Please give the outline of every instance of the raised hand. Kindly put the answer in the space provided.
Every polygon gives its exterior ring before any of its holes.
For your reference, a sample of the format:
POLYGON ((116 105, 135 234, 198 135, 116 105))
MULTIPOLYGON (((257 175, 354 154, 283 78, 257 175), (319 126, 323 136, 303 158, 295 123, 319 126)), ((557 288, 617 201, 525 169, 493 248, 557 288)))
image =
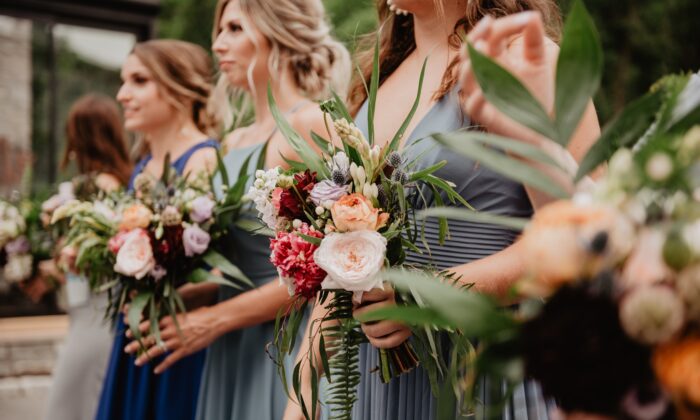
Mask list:
MULTIPOLYGON (((496 19, 489 16, 482 19, 467 36, 467 40, 478 51, 494 60, 521 81, 526 88, 537 98, 548 112, 553 110, 556 62, 558 54, 558 46, 545 36, 542 18, 538 12, 525 12, 496 19)), ((473 72, 466 47, 462 52, 462 58, 459 77, 462 88, 464 110, 471 120, 481 125, 489 132, 513 138, 536 141, 539 136, 520 125, 502 113, 486 100, 473 72), (530 133, 527 137, 523 135, 526 130, 530 133)))
MULTIPOLYGON (((397 347, 405 341, 411 336, 411 330, 405 325, 395 321, 384 320, 374 322, 362 323, 361 327, 371 344, 375 347, 388 349, 397 347)), ((382 308, 396 305, 394 291, 392 287, 386 282, 383 289, 373 289, 363 294, 362 299, 363 304, 353 311, 353 316, 358 317, 366 313, 382 308)))
MULTIPOLYGON (((184 314, 178 314, 177 318, 180 329, 179 333, 172 316, 165 316, 159 323, 161 338, 164 344, 160 346, 156 343, 155 337, 147 336, 142 341, 146 347, 146 351, 137 358, 135 362, 136 366, 142 366, 150 360, 167 353, 165 359, 155 367, 154 373, 159 374, 181 359, 207 347, 220 335, 216 327, 217 319, 208 308, 201 308, 184 314)), ((132 341, 125 348, 125 353, 136 353, 141 345, 136 341, 132 341)), ((139 327, 140 331, 145 334, 150 331, 150 321, 143 321, 139 327)), ((130 339, 134 337, 129 329, 126 334, 130 339)))

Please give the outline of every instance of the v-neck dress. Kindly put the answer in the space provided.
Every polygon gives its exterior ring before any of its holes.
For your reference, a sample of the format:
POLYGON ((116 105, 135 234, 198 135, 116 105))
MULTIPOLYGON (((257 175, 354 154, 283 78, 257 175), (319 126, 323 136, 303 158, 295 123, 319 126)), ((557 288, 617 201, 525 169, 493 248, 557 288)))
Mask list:
MULTIPOLYGON (((405 155, 408 161, 416 159, 417 163, 413 171, 428 167, 444 160, 448 163, 434 174, 456 184, 455 190, 476 210, 507 216, 529 217, 533 210, 523 186, 491 170, 440 145, 430 135, 437 133, 444 133, 469 128, 470 123, 461 110, 457 89, 453 90, 433 105, 418 124, 404 145, 405 155)), ((426 420, 435 418, 437 404, 432 394, 427 373, 420 367, 396 378, 384 385, 375 371, 379 363, 377 350, 368 344, 363 344, 360 353, 361 382, 358 388, 358 398, 353 411, 353 420, 426 420)), ((480 259, 498 252, 509 246, 517 238, 517 233, 503 227, 457 220, 448 220, 450 236, 443 245, 438 244, 439 228, 437 219, 426 219, 425 224, 425 236, 430 251, 419 241, 415 245, 424 252, 407 254, 407 262, 445 269, 480 259)), ((538 385, 530 380, 516 388, 500 418, 511 420, 547 419, 548 408, 538 385)), ((478 396, 481 403, 477 409, 476 418, 494 418, 492 414, 486 417, 484 408, 497 403, 504 394, 505 387, 483 378, 478 396)), ((367 103, 365 103, 356 117, 358 128, 367 134, 367 103)), ((430 189, 425 188, 422 193, 430 206, 435 200, 430 189)), ((422 202, 415 202, 415 207, 423 207, 422 202)), ((445 203, 449 203, 446 197, 442 197, 445 203)))

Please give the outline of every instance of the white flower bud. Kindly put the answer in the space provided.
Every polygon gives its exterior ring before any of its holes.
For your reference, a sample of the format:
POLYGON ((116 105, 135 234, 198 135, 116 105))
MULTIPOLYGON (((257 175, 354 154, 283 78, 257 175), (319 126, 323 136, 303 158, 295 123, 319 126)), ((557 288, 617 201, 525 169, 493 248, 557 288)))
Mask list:
POLYGON ((334 203, 332 200, 328 200, 323 203, 323 207, 329 210, 331 209, 334 203))
POLYGON ((256 179, 254 183, 254 186, 259 189, 263 188, 264 186, 264 181, 261 179, 256 179))
POLYGON ((302 221, 298 219, 294 219, 292 223, 292 224, 295 229, 299 229, 302 225, 302 221))
POLYGON ((318 216, 320 216, 326 212, 325 208, 321 206, 319 206, 315 208, 315 211, 318 216))
POLYGON ((265 175, 265 171, 260 169, 258 169, 257 171, 256 169, 255 176, 257 178, 263 178, 265 175))
POLYGON ((366 179, 366 175, 364 167, 358 167, 356 171, 357 176, 356 179, 356 180, 359 185, 363 185, 365 183, 366 179))
POLYGON ((663 181, 668 178, 673 170, 673 162, 670 156, 662 152, 657 152, 647 161, 646 168, 647 175, 652 179, 656 181, 663 181))

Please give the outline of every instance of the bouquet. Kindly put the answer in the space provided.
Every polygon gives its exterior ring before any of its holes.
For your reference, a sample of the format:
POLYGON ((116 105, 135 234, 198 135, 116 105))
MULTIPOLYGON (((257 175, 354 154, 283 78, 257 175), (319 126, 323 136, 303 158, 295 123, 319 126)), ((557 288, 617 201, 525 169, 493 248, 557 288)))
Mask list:
POLYGON ((159 341, 158 319, 166 314, 175 317, 178 310, 185 311, 185 306, 176 289, 186 282, 197 283, 207 281, 240 288, 244 285, 253 286, 249 279, 215 250, 215 243, 224 233, 227 227, 222 209, 232 196, 216 201, 209 181, 202 175, 193 178, 176 176, 166 158, 162 177, 158 179, 144 173, 134 179, 134 194, 115 194, 90 202, 70 201, 53 213, 52 224, 70 217, 70 226, 67 236, 67 245, 75 247, 77 253, 75 267, 87 277, 93 289, 109 292, 110 302, 107 315, 114 318, 125 304, 129 303, 127 318, 129 326, 137 339, 142 339, 138 326, 143 315, 150 320, 151 335, 159 341), (217 268, 237 283, 212 273, 207 268, 217 268))
MULTIPOLYGON (((448 328, 452 335, 479 338, 479 349, 463 348, 457 363, 451 366, 454 387, 465 401, 473 402, 477 378, 483 373, 515 385, 527 376, 539 380, 545 393, 567 412, 587 412, 628 419, 693 418, 700 416, 700 339, 700 292, 700 171, 700 75, 675 75, 662 78, 645 96, 629 105, 606 127, 571 179, 574 183, 610 158, 608 174, 597 184, 579 183, 574 196, 568 196, 546 175, 528 170, 511 157, 494 155, 487 147, 496 145, 529 160, 557 167, 552 159, 516 141, 480 133, 439 134, 436 139, 506 175, 563 198, 538 211, 531 222, 478 215, 492 223, 526 226, 521 242, 528 273, 516 286, 515 293, 526 298, 517 313, 507 313, 487 296, 461 291, 420 276, 398 271, 385 274, 399 289, 410 289, 424 305, 368 314, 367 319, 421 320, 426 325, 448 328)), ((508 89, 524 90, 514 77, 477 52, 470 49, 474 71, 488 100, 508 116, 566 146, 600 75, 600 48, 591 22, 581 2, 575 2, 565 27, 558 67, 578 74, 574 77, 558 73, 554 119, 540 113, 530 97, 511 107, 505 105, 508 89), (494 83, 505 80, 506 89, 494 83)), ((445 209, 433 209, 425 214, 445 214, 445 209)), ((463 214, 465 218, 477 219, 477 215, 463 214)))
MULTIPOLYGON (((399 151, 399 142, 416 108, 418 97, 410 114, 391 142, 384 147, 374 144, 372 129, 367 139, 355 125, 338 96, 320 105, 332 125, 329 136, 340 140, 337 144, 312 132, 316 145, 321 151, 320 155, 295 132, 281 116, 273 97, 269 94, 270 107, 279 127, 304 163, 288 161, 292 169, 258 170, 247 196, 254 202, 262 220, 274 233, 270 243, 271 261, 278 270, 280 281, 295 299, 286 319, 278 318, 275 343, 281 357, 291 353, 307 302, 317 300, 329 310, 323 319, 334 321, 320 328, 321 359, 329 382, 332 418, 347 418, 356 399, 355 390, 360 378, 357 369, 359 345, 366 340, 352 314, 354 305, 361 304, 362 294, 374 288, 383 288, 382 272, 385 268, 403 265, 406 251, 422 252, 414 245, 420 234, 420 229, 414 222, 414 203, 421 198, 420 187, 426 186, 434 192, 436 201, 443 204, 443 196, 452 203, 468 204, 453 189, 454 185, 434 175, 446 162, 415 171, 416 162, 407 160, 405 153, 399 151)), ((418 356, 412 345, 407 342, 394 349, 380 349, 378 372, 384 383, 418 365, 418 356)), ((441 241, 447 234, 447 220, 440 219, 441 241)), ((434 348, 427 365, 441 357, 434 348)), ((375 89, 369 97, 371 111, 377 96, 375 89)), ((281 358, 279 363, 283 380, 286 376, 281 358)), ((308 361, 312 366, 317 362, 310 355, 308 361)))
POLYGON ((52 246, 51 237, 43 230, 39 217, 40 210, 38 203, 27 200, 19 200, 18 204, 0 199, 0 261, 1 277, 4 284, 3 288, 31 279, 36 273, 38 261, 51 256, 52 246))

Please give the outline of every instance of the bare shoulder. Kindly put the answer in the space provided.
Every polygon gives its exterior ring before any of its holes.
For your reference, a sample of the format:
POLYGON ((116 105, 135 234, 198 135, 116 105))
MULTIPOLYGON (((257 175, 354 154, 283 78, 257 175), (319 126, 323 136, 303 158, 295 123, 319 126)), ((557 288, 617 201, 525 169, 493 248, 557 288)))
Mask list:
POLYGON ((312 103, 305 106, 287 118, 291 126, 300 134, 305 137, 310 137, 310 131, 314 131, 318 134, 325 135, 321 131, 321 129, 325 130, 324 114, 316 103, 312 103))
POLYGON ((204 171, 211 173, 216 166, 217 157, 216 156, 216 149, 212 147, 203 147, 194 152, 188 160, 185 168, 185 172, 189 172, 196 173, 204 171))

